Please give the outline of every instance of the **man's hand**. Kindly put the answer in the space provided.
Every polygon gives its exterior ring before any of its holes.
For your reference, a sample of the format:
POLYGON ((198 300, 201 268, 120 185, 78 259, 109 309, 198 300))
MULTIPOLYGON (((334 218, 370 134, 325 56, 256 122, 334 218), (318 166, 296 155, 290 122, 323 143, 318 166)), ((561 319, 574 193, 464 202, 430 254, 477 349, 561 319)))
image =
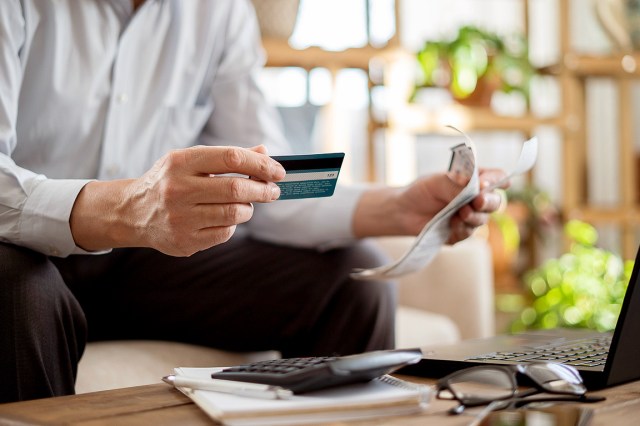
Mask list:
POLYGON ((266 150, 262 146, 250 149, 234 147, 211 147, 199 146, 180 150, 171 151, 156 162, 150 170, 138 179, 91 182, 84 187, 77 198, 69 220, 76 244, 88 251, 119 247, 151 247, 170 255, 186 256, 227 241, 234 233, 236 225, 248 221, 253 215, 253 202, 271 202, 279 197, 280 191, 275 182, 284 178, 285 172, 281 165, 266 155, 266 150), (228 172, 252 177, 225 176, 228 172))
MULTIPOLYGON (((365 193, 358 204, 354 218, 354 232, 357 237, 388 235, 417 235, 427 223, 455 197, 464 188, 443 174, 439 174, 420 178, 406 188, 385 188, 373 189, 365 193)), ((498 209, 502 200, 499 194, 493 191, 481 193, 468 204, 464 206, 451 218, 450 224, 451 232, 448 243, 454 243, 464 239, 471 235, 475 229, 488 221, 490 213, 498 209)), ((499 170, 480 170, 480 190, 506 177, 505 173, 499 170)))
MULTIPOLYGON (((506 177, 504 172, 496 170, 480 170, 480 194, 475 197, 469 204, 465 205, 450 219, 450 226, 451 232, 449 238, 448 243, 452 244, 465 239, 472 235, 477 228, 487 223, 491 214, 500 208, 504 198, 498 193, 494 191, 489 191, 483 192, 484 189, 506 177)), ((504 189, 509 186, 509 181, 500 187, 504 189)))

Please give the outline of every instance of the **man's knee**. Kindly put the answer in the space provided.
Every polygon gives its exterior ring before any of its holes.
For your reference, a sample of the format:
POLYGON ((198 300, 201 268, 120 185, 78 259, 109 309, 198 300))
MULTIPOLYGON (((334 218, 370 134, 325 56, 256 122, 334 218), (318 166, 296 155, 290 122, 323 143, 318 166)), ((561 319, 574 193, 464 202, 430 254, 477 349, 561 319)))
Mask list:
POLYGON ((344 250, 343 259, 350 272, 356 269, 367 269, 377 267, 391 262, 392 260, 374 240, 363 240, 344 250))
POLYGON ((60 299, 68 299, 70 294, 56 268, 44 255, 25 248, 6 244, 0 244, 0 289, 0 298, 4 301, 3 306, 12 306, 15 312, 24 312, 34 309, 42 314, 51 309, 60 307, 60 299))
MULTIPOLYGON (((334 346, 335 352, 343 354, 393 348, 395 341, 395 320, 397 301, 397 286, 394 281, 386 280, 356 280, 346 275, 332 299, 324 315, 324 326, 331 330, 328 347, 334 346)), ((390 261, 375 244, 365 243, 360 243, 346 250, 343 261, 350 266, 349 272, 356 267, 369 268, 379 266, 390 261)))
POLYGON ((394 282, 381 280, 369 281, 354 281, 349 282, 343 289, 343 293, 338 299, 342 301, 345 316, 350 317, 349 323, 360 323, 361 330, 370 330, 368 337, 364 331, 362 338, 368 341, 364 350, 387 349, 393 347, 395 339, 395 323, 397 304, 397 287, 394 282))
POLYGON ((54 265, 44 255, 27 249, 0 243, 0 345, 3 349, 0 354, 0 376, 12 377, 0 392, 0 401, 5 402, 73 393, 73 384, 77 363, 83 351, 86 337, 86 322, 80 306, 67 287, 54 265))
MULTIPOLYGON (((345 294, 343 300, 348 301, 352 301, 352 305, 356 306, 359 312, 369 311, 372 315, 377 312, 377 316, 382 316, 392 323, 397 301, 397 286, 395 281, 387 280, 360 280, 348 278, 342 290, 345 294)), ((389 262, 390 260, 386 254, 376 245, 370 242, 363 242, 351 248, 349 263, 353 265, 351 271, 355 268, 373 268, 389 262)))

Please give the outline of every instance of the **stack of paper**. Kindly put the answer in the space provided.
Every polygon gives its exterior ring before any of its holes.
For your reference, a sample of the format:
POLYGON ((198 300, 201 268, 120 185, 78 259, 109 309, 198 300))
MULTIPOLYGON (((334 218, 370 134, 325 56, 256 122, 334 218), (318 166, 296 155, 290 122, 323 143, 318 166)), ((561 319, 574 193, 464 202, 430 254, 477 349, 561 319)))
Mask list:
MULTIPOLYGON (((419 413, 426 409, 433 395, 432 388, 403 381, 390 376, 384 376, 366 383, 343 386, 293 396, 289 399, 267 399, 253 398, 210 391, 178 388, 213 419, 225 425, 248 426, 286 425, 338 421, 359 420, 384 416, 393 416, 419 413)), ((208 379, 213 372, 221 368, 175 368, 175 375, 198 379, 208 379)))

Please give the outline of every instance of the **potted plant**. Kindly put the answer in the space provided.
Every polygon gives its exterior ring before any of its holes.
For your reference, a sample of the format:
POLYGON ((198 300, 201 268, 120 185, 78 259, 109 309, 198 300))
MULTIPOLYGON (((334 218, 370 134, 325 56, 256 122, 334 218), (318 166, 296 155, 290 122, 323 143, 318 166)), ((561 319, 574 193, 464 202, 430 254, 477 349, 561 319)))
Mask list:
POLYGON ((477 106, 489 106, 493 93, 497 90, 522 93, 528 105, 530 80, 537 73, 528 58, 528 46, 525 38, 519 35, 501 36, 474 26, 463 26, 459 30, 455 38, 451 40, 428 40, 416 55, 421 75, 415 87, 414 95, 421 87, 446 87, 455 99, 462 103, 477 106))
POLYGON ((544 243, 548 234, 559 224, 559 213, 557 208, 553 203, 548 193, 532 185, 526 185, 521 188, 510 188, 504 192, 509 203, 504 203, 503 208, 491 214, 488 224, 488 239, 492 252, 495 286, 499 292, 516 293, 520 294, 522 290, 521 276, 528 262, 522 262, 521 250, 523 246, 530 247, 533 241, 544 243))
POLYGON ((625 262, 615 253, 596 247, 598 235, 594 227, 584 222, 573 220, 564 225, 564 232, 571 242, 569 251, 558 258, 549 260, 539 267, 528 272, 524 278, 531 302, 511 325, 512 331, 516 332, 528 329, 545 329, 557 327, 586 328, 602 331, 609 331, 615 327, 634 262, 630 260, 625 262))

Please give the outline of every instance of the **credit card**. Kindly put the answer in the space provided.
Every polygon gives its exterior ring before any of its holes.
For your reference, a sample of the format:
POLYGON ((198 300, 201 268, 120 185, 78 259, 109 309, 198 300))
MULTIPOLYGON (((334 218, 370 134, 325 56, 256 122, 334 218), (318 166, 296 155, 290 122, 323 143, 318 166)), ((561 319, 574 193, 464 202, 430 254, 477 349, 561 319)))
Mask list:
POLYGON ((286 171, 286 177, 281 181, 275 183, 280 187, 281 193, 279 200, 310 198, 327 197, 333 195, 345 153, 325 153, 323 154, 295 155, 285 156, 273 156, 272 158, 280 163, 286 171))

